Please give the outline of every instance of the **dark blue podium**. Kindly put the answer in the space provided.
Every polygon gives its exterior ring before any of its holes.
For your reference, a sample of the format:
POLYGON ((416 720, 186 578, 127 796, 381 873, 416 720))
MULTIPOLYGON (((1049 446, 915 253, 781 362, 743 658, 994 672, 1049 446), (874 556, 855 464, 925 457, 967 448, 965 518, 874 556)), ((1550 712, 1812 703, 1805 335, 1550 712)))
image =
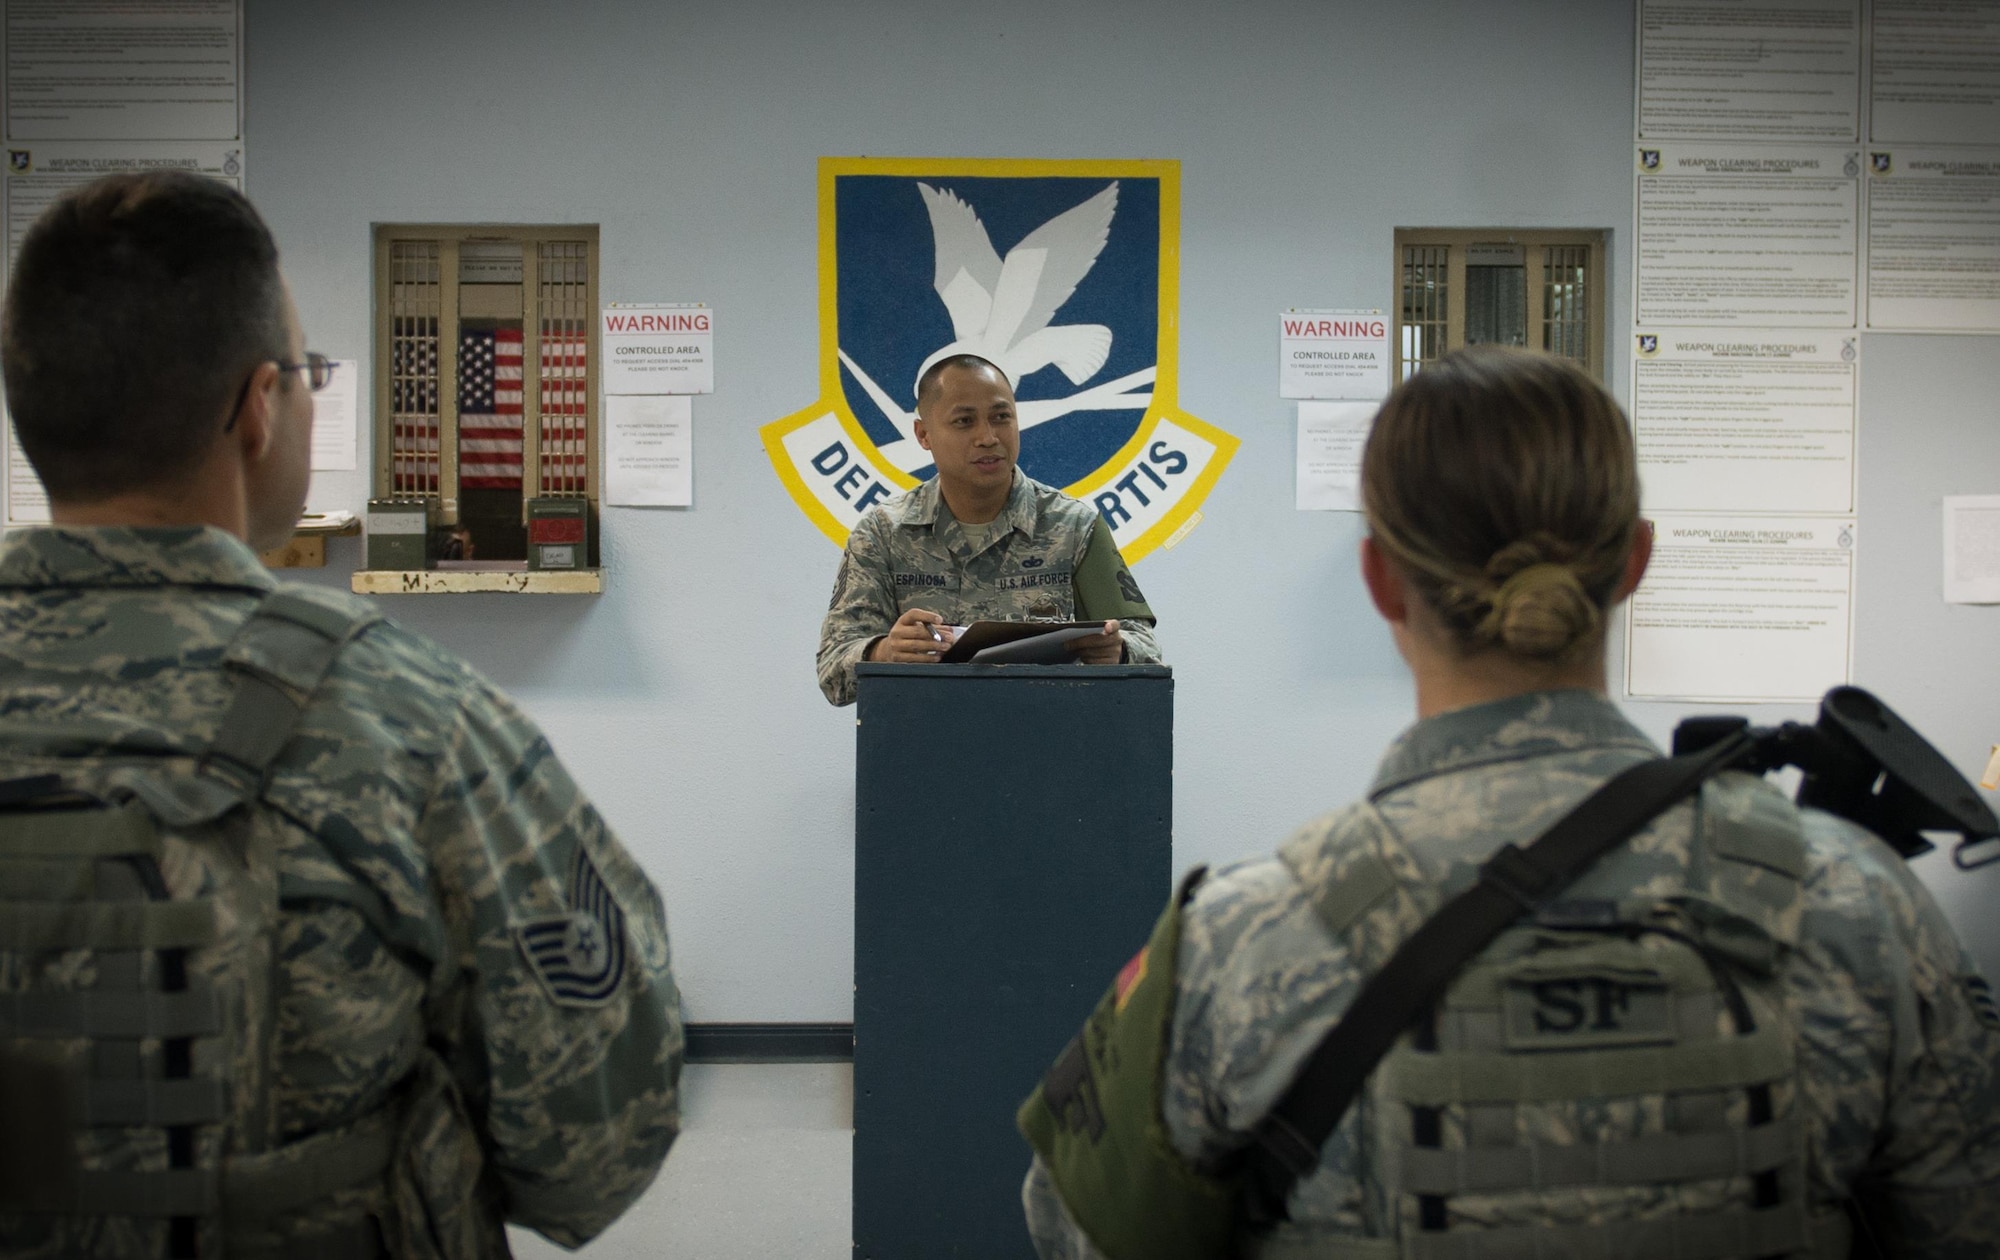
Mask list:
POLYGON ((1143 943, 1171 891, 1172 675, 1159 666, 861 665, 857 719, 853 1229, 856 1260, 1033 1260, 1018 1197, 1031 1152, 1013 1125, 1016 1109, 1084 1020, 1117 971, 1143 943))

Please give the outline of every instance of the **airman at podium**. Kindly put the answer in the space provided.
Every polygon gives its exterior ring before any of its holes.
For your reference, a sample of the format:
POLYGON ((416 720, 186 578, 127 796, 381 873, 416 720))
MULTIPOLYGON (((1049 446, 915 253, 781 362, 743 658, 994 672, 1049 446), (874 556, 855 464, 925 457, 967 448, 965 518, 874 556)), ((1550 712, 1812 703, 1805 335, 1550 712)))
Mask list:
POLYGON ((864 662, 934 663, 952 646, 953 628, 979 621, 1104 621, 1104 631, 1071 641, 1068 648, 1082 664, 1160 664, 1152 611, 1119 554, 1110 530, 1092 508, 1030 478, 1018 469, 1019 435, 1013 390, 1003 372, 983 358, 963 353, 935 361, 920 375, 914 436, 936 463, 932 480, 871 510, 849 535, 816 655, 819 681, 830 702, 842 706, 856 700, 855 665, 864 662))

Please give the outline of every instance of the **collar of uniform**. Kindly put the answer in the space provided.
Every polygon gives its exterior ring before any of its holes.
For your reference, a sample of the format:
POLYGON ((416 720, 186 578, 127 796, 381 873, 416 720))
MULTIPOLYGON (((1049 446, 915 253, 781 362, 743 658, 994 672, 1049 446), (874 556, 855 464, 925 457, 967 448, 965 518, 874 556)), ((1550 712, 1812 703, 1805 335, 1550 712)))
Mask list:
POLYGON ((1609 746, 1622 746, 1658 754, 1658 748, 1623 716, 1616 706, 1602 693, 1581 689, 1530 693, 1433 715, 1419 721, 1403 733, 1384 756, 1369 794, 1373 798, 1421 779, 1474 766, 1609 746))
POLYGON ((82 527, 55 526, 12 531, 0 545, 0 587, 136 587, 172 585, 233 588, 261 592, 275 588, 276 582, 247 545, 229 533, 214 527, 139 528, 118 526, 82 527))
MULTIPOLYGON (((1013 529, 1032 537, 1038 522, 1037 492, 1039 485, 1016 467, 1007 501, 1001 514, 1013 529)), ((942 501, 939 479, 934 476, 907 494, 897 522, 902 526, 935 528, 942 501)))

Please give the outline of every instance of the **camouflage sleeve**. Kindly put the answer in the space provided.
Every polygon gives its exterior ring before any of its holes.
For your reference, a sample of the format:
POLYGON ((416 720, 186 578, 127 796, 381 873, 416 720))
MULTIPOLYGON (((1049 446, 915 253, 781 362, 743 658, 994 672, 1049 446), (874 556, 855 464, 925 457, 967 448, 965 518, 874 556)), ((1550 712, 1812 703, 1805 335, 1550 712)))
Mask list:
POLYGON ((1120 554, 1107 524, 1093 513, 1090 533, 1083 553, 1075 563, 1074 591, 1077 621, 1119 619, 1125 643, 1125 662, 1135 664, 1161 664, 1162 658, 1154 633, 1156 618, 1120 554))
POLYGON ((1179 986, 1163 1086, 1162 1113, 1178 1150, 1197 1165, 1214 1166, 1249 1142, 1249 1132, 1287 1089, 1298 1063, 1333 1024, 1359 981, 1358 970, 1345 950, 1323 930, 1304 890, 1278 859, 1248 861, 1219 872, 1198 888, 1185 913, 1178 968, 1179 986), (1287 1021, 1271 1018, 1274 1004, 1291 1014, 1287 1021))
POLYGON ((900 614, 890 581, 888 558, 878 533, 879 509, 862 518, 850 535, 837 576, 828 611, 824 619, 817 656, 819 685, 830 703, 840 707, 856 702, 855 668, 875 640, 887 634, 900 614))
POLYGON ((678 994, 670 972, 665 916, 658 894, 561 765, 542 732, 503 695, 481 681, 466 695, 419 827, 419 840, 433 866, 464 998, 447 1058, 473 1117, 481 1117, 488 1172, 502 1190, 506 1217, 568 1247, 582 1244, 611 1223, 651 1182, 680 1128, 677 1088, 684 1048, 678 994))
POLYGON ((1154 624, 1152 619, 1135 619, 1121 620, 1120 631, 1125 643, 1126 663, 1134 664, 1155 665, 1164 663, 1154 632, 1154 624))
POLYGON ((1022 1191, 1023 1208, 1030 1238, 1040 1260, 1105 1260, 1085 1233, 1072 1219, 1045 1163, 1037 1154, 1023 1184, 1022 1191))
MULTIPOLYGON (((1175 1149, 1198 1168, 1226 1167, 1251 1140, 1250 1133, 1290 1087, 1307 1055, 1326 1036, 1358 992, 1364 977, 1359 958, 1325 930, 1306 890, 1281 860, 1264 857, 1223 869, 1202 884, 1184 912, 1176 1007, 1162 1082, 1161 1114, 1175 1149)), ((1293 1191, 1294 1215, 1335 1234, 1365 1233, 1371 1218, 1380 1220, 1380 1205, 1367 1198, 1356 1170, 1367 1163, 1359 1116, 1351 1112, 1329 1140, 1322 1164, 1293 1191)), ((1354 811, 1342 810, 1308 824, 1308 830, 1344 827, 1354 811)))
POLYGON ((1989 988, 1924 885, 1886 846, 1842 821, 1808 811, 1808 839, 1824 857, 1809 885, 1803 947, 1836 964, 1849 993, 1808 994, 1802 1019, 1803 1052, 1813 1060, 1801 1076, 1820 1097, 1815 1109, 1827 1126, 1828 1161, 1851 1161, 1841 1172, 1861 1200, 1882 1254, 1940 1259, 2000 1255, 2000 1015, 1989 988))

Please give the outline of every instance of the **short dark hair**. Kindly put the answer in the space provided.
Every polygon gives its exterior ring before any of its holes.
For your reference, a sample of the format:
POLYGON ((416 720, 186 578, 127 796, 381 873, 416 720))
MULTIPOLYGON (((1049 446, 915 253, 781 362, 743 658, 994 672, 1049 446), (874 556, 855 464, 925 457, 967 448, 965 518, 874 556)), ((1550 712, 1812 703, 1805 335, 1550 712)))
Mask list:
POLYGON ((968 353, 960 353, 940 359, 924 370, 918 381, 917 402, 919 410, 935 398, 939 388, 939 381, 944 371, 950 368, 973 370, 987 369, 997 374, 1012 387, 1012 383, 1005 372, 992 362, 982 357, 968 353))
POLYGON ((30 226, 16 260, 0 325, 0 358, 7 404, 23 449, 53 500, 87 502, 174 480, 197 464, 218 436, 247 374, 261 361, 288 358, 284 296, 275 242, 258 213, 240 193, 212 179, 179 171, 105 177, 60 198, 30 226))

